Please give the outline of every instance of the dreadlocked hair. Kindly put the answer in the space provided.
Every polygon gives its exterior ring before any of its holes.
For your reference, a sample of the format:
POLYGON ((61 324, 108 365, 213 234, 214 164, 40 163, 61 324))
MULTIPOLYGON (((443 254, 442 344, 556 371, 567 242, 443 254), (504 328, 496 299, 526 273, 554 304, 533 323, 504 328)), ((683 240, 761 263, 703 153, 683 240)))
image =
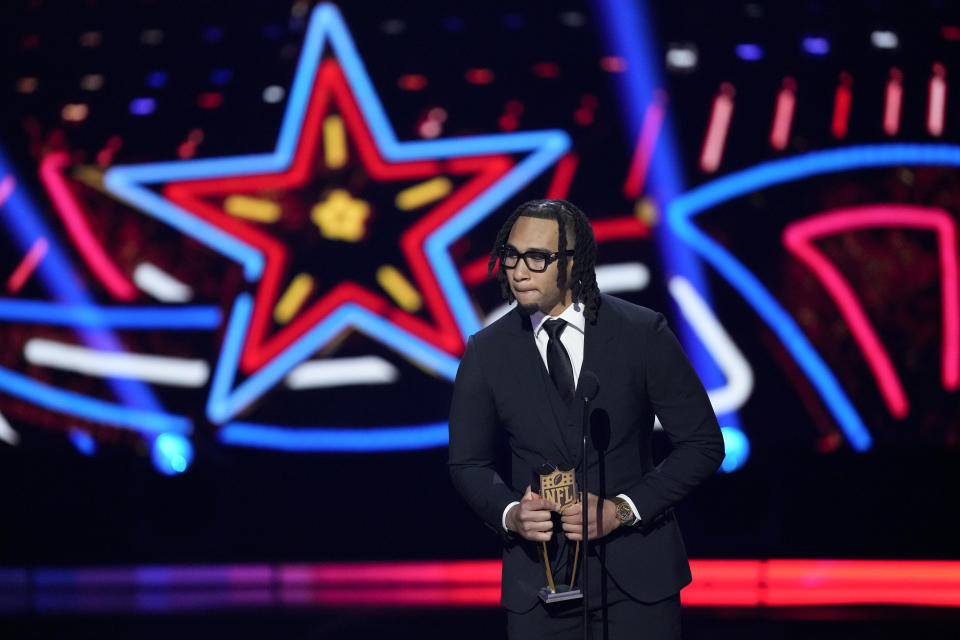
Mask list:
POLYGON ((517 219, 522 216, 556 220, 558 224, 558 287, 563 291, 567 286, 567 252, 568 233, 571 228, 574 241, 573 267, 570 275, 573 300, 583 303, 585 318, 592 323, 596 322, 597 314, 601 298, 595 275, 596 246, 593 231, 585 214, 569 201, 558 199, 540 199, 523 203, 508 217, 499 231, 488 262, 488 275, 496 274, 503 299, 509 303, 516 300, 508 284, 506 269, 498 266, 499 256, 517 219))

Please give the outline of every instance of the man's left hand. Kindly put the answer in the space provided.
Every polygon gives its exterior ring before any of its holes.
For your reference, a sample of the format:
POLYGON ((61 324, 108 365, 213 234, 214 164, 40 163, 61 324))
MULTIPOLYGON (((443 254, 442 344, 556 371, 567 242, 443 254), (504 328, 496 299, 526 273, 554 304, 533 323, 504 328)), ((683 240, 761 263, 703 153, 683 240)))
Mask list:
MULTIPOLYGON (((599 501, 598 496, 588 492, 588 536, 589 540, 599 539, 607 535, 622 524, 616 514, 616 505, 611 501, 606 499, 599 501)), ((582 539, 582 502, 571 505, 563 510, 561 517, 562 528, 567 537, 571 540, 578 541, 582 539)))

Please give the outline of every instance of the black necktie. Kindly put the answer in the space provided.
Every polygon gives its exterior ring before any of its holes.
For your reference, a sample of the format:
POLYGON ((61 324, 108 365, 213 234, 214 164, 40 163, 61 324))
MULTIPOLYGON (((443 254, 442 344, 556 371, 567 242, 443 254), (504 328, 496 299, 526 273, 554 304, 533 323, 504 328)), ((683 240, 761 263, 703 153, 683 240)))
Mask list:
POLYGON ((544 330, 549 334, 549 341, 547 347, 547 363, 550 375, 563 400, 568 400, 574 396, 575 386, 572 366, 569 356, 560 339, 560 335, 567 325, 566 321, 561 319, 555 319, 544 322, 544 330))

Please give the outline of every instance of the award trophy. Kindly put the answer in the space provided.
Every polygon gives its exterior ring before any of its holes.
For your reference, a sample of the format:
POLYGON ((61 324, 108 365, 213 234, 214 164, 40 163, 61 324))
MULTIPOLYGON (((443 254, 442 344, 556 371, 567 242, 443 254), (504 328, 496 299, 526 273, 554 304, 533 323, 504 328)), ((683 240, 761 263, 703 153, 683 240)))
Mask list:
MULTIPOLYGON (((553 502, 560 506, 560 514, 571 505, 579 503, 579 496, 573 469, 561 469, 547 462, 534 472, 534 484, 540 497, 553 502)), ((577 568, 577 563, 580 553, 580 542, 577 541, 569 585, 556 585, 547 551, 546 542, 541 542, 541 553, 544 562, 548 586, 542 587, 538 592, 540 599, 547 603, 577 599, 583 597, 580 589, 574 588, 577 568)), ((558 536, 563 534, 558 531, 558 536)))

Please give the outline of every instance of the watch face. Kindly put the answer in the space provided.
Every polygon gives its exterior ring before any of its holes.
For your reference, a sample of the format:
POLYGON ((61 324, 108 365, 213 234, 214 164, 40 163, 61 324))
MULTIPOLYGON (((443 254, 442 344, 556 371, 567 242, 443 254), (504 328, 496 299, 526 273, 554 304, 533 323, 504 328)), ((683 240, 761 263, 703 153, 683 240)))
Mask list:
POLYGON ((630 506, 624 502, 619 504, 617 508, 618 517, 623 523, 630 522, 633 518, 633 514, 630 506))

